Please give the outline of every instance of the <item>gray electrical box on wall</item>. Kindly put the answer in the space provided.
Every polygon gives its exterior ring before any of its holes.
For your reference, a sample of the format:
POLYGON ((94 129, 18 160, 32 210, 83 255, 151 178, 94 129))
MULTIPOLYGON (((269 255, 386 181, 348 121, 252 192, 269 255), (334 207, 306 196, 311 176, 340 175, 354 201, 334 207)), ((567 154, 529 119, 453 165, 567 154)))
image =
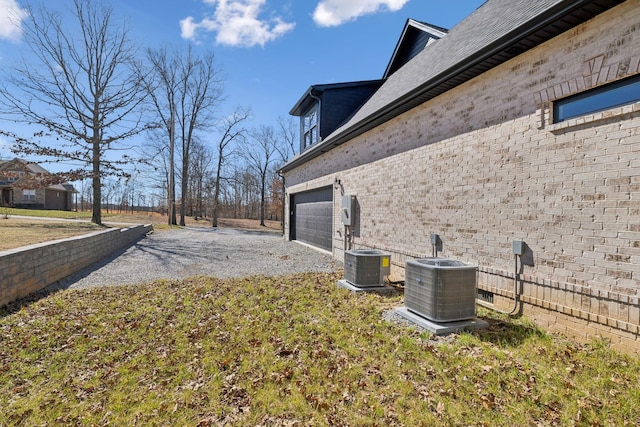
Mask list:
POLYGON ((343 225, 348 226, 353 226, 355 222, 355 204, 356 196, 352 195, 342 195, 341 216, 341 220, 343 225))
POLYGON ((514 240, 512 244, 512 251, 514 255, 518 255, 520 256, 524 255, 525 251, 525 242, 521 240, 514 240))

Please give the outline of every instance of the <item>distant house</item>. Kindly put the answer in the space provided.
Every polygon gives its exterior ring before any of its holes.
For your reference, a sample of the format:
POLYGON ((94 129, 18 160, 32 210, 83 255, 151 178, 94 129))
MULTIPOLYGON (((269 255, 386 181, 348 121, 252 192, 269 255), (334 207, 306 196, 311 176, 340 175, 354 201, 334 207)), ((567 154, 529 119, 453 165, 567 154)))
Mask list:
POLYGON ((15 158, 11 160, 0 160, 0 206, 39 209, 62 210, 73 210, 73 194, 77 192, 72 185, 66 182, 58 184, 49 184, 51 176, 49 172, 38 164, 15 158))
POLYGON ((301 152, 280 169, 286 181, 287 213, 284 238, 313 245, 342 260, 345 248, 376 248, 392 253, 392 274, 402 278, 407 260, 439 255, 478 265, 479 301, 506 310, 514 304, 514 290, 518 290, 520 310, 548 329, 581 338, 603 336, 621 347, 640 352, 640 46, 640 9, 638 0, 489 0, 449 31, 414 20, 408 20, 381 80, 369 88, 373 91, 342 115, 342 123, 327 125, 322 117, 344 108, 342 101, 328 99, 326 89, 343 88, 341 84, 313 85, 296 104, 291 114, 301 117, 301 152), (341 216, 343 195, 355 196, 354 215, 346 225, 341 216), (315 121, 318 133, 307 137, 315 121), (431 243, 432 235, 439 236, 435 249, 431 243))

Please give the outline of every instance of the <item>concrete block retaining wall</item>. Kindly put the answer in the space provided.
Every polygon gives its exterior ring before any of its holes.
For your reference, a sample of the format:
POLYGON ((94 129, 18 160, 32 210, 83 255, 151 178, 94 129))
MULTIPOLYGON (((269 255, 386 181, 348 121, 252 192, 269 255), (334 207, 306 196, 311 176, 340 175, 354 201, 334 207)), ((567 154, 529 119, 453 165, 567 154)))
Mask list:
POLYGON ((104 230, 85 235, 27 246, 0 252, 0 306, 24 297, 39 290, 96 262, 112 253, 133 243, 153 230, 152 225, 137 225, 127 228, 118 229, 114 228, 104 230))

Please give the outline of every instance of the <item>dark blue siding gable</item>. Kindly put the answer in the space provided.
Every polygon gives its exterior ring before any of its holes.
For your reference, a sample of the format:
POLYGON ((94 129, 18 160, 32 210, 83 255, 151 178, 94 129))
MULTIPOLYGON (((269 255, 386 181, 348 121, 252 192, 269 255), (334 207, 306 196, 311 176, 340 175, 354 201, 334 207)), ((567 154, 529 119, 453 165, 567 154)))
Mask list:
POLYGON ((380 85, 379 83, 366 85, 329 90, 326 90, 322 96, 320 118, 320 137, 323 138, 327 136, 344 123, 355 113, 360 106, 364 104, 380 85))
POLYGON ((407 63, 422 51, 431 42, 439 39, 447 34, 447 29, 411 19, 408 19, 385 72, 383 78, 387 78, 407 63))
MULTIPOLYGON (((304 117, 315 108, 319 108, 319 141, 323 139, 349 120, 358 110, 383 84, 383 80, 365 81, 316 85, 311 86, 290 111, 290 115, 301 117, 301 128, 304 129, 304 117)), ((301 153, 317 143, 307 145, 301 141, 301 153)))

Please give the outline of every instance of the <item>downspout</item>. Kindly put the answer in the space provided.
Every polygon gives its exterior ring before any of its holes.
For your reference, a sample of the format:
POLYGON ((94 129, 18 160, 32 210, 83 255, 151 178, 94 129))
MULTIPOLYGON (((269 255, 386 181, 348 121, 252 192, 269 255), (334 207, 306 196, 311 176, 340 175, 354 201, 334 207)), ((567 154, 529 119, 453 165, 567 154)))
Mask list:
POLYGON ((281 220, 281 224, 283 236, 285 235, 285 213, 289 210, 285 209, 286 201, 286 191, 285 178, 281 170, 277 171, 278 176, 282 179, 282 183, 283 197, 282 203, 281 220))

